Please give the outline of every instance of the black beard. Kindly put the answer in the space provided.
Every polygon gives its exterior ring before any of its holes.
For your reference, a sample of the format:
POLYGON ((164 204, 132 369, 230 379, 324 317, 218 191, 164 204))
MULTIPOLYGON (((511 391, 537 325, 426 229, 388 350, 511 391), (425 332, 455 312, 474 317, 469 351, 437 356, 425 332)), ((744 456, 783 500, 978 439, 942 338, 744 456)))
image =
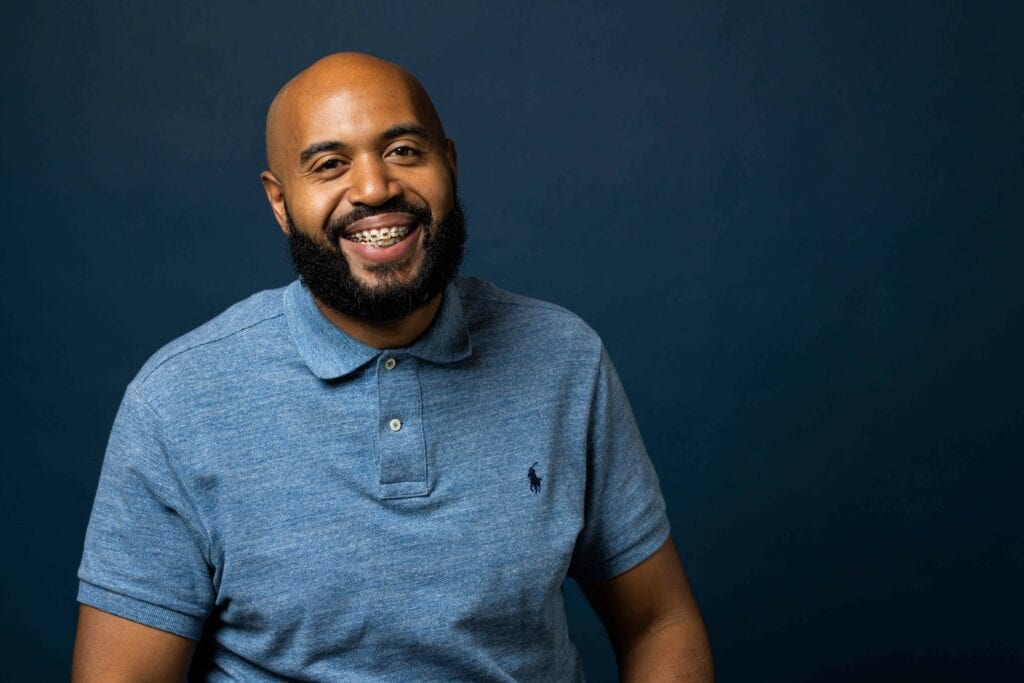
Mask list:
POLYGON ((454 206, 440 222, 434 223, 430 209, 394 199, 380 206, 358 208, 344 218, 328 225, 326 231, 327 243, 309 238, 297 228, 285 207, 289 227, 288 250, 293 266, 301 281, 318 300, 338 313, 372 323, 385 324, 402 320, 431 301, 454 279, 462 262, 467 234, 461 201, 456 197, 454 206), (394 276, 404 267, 398 264, 380 264, 367 268, 382 280, 381 285, 367 286, 355 279, 338 241, 345 228, 356 220, 383 213, 408 213, 416 216, 423 231, 424 257, 420 270, 409 283, 401 283, 394 276))

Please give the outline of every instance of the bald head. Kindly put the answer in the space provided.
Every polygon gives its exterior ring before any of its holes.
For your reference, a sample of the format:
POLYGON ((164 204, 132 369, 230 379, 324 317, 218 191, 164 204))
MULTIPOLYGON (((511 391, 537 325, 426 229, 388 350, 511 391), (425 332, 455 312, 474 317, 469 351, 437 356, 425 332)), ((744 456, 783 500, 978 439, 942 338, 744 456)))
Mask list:
POLYGON ((368 117, 387 100, 406 99, 420 122, 439 143, 445 140, 445 134, 438 115, 426 91, 414 76, 400 66, 363 53, 346 52, 333 54, 320 59, 294 77, 280 89, 268 109, 266 125, 266 150, 268 167, 278 178, 282 178, 288 165, 295 163, 294 153, 310 128, 324 127, 333 105, 341 103, 350 111, 363 109, 368 117))

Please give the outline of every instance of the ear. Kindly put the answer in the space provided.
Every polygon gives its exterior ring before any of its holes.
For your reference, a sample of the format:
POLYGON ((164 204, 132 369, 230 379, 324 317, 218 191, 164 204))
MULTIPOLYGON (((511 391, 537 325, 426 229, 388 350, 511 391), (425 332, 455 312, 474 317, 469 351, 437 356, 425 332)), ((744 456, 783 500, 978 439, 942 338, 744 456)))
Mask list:
POLYGON ((289 235, 289 230, 287 214, 284 195, 282 185, 271 172, 268 170, 261 173, 260 178, 276 220, 284 234, 289 235))
POLYGON ((457 179, 457 153, 455 143, 451 138, 447 138, 446 141, 445 156, 451 172, 453 180, 457 179))

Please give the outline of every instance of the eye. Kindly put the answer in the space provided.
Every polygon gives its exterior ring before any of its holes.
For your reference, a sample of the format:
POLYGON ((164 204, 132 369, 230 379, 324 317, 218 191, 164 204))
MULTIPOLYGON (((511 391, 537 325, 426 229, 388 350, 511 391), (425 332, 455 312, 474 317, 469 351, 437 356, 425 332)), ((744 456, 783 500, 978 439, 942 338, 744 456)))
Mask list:
POLYGON ((407 145, 402 145, 397 147, 396 147, 389 152, 389 155, 406 158, 418 156, 421 154, 420 150, 407 145))
POLYGON ((335 158, 329 158, 315 168, 317 173, 333 171, 341 167, 343 163, 341 159, 335 158))

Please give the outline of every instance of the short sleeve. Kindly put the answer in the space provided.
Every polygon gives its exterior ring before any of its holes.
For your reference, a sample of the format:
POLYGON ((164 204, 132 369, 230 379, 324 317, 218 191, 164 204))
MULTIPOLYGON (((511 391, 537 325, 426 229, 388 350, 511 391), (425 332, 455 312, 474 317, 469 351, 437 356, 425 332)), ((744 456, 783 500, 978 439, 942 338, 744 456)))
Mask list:
POLYGON ((657 475, 647 453, 620 380, 605 350, 602 348, 590 414, 587 456, 587 478, 584 525, 578 537, 568 574, 578 581, 596 581, 611 578, 627 571, 649 557, 663 545, 669 534, 669 524, 657 475))
POLYGON ((208 545, 204 530, 170 461, 157 416, 131 385, 122 402, 112 430, 85 539, 83 556, 78 575, 80 579, 78 601, 108 613, 197 640, 213 601, 213 588, 207 557, 208 545))

